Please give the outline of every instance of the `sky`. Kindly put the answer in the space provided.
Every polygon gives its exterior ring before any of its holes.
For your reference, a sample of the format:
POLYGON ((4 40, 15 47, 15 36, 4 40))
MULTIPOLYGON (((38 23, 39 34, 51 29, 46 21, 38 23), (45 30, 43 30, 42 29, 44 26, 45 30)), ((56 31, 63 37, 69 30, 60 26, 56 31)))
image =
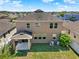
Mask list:
POLYGON ((44 11, 79 11, 79 0, 0 0, 0 11, 34 11, 38 9, 40 9, 44 11))

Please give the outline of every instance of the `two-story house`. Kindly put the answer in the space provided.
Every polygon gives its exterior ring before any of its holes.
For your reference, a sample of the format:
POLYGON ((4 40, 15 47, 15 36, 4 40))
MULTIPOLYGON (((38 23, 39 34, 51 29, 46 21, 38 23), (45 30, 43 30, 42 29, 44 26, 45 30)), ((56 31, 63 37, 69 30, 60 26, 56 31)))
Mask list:
POLYGON ((48 43, 52 40, 58 39, 57 38, 63 29, 63 20, 62 20, 58 18, 54 15, 53 14, 48 12, 44 12, 40 10, 35 10, 37 11, 27 13, 27 15, 25 16, 19 17, 16 21, 16 23, 17 33, 14 34, 12 38, 12 41, 14 49, 18 50, 22 50, 23 48, 23 50, 30 49, 30 48, 33 42, 34 43, 48 43), (27 48, 24 48, 25 47, 27 48))

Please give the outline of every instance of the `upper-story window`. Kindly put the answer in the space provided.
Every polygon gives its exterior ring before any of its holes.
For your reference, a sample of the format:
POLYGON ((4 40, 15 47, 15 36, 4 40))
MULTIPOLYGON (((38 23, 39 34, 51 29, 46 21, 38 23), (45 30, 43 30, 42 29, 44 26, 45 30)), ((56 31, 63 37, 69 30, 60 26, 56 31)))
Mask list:
POLYGON ((68 30, 68 34, 70 34, 70 30, 68 30))
POLYGON ((52 30, 53 26, 53 23, 50 23, 50 27, 52 30))
POLYGON ((58 24, 56 22, 54 25, 54 28, 57 28, 58 26, 58 24))
POLYGON ((36 27, 40 27, 40 23, 35 23, 36 27))
POLYGON ((27 23, 27 28, 30 28, 30 23, 27 23))
POLYGON ((74 35, 74 38, 76 38, 76 35, 74 35))

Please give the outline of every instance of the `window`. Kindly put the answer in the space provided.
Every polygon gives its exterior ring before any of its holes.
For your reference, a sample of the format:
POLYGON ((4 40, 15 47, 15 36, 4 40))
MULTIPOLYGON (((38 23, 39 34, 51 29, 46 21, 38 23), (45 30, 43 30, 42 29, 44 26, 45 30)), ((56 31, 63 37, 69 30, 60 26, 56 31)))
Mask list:
POLYGON ((22 42, 28 42, 28 40, 22 40, 22 42))
POLYGON ((43 39, 46 39, 46 37, 43 37, 43 39))
POLYGON ((70 34, 70 30, 68 30, 68 34, 70 34))
POLYGON ((41 39, 41 37, 38 38, 41 39))
POLYGON ((53 39, 56 39, 56 37, 53 37, 53 39))
POLYGON ((74 38, 76 38, 76 35, 74 35, 74 38))
POLYGON ((54 28, 57 28, 58 26, 58 24, 56 22, 54 25, 54 28))
POLYGON ((5 33, 4 36, 3 34, 4 38, 6 37, 5 33))
POLYGON ((37 39, 37 37, 34 37, 34 39, 37 39))
POLYGON ((50 23, 50 27, 52 30, 53 26, 53 23, 50 23))
POLYGON ((35 23, 36 27, 39 27, 40 25, 40 23, 35 23))
POLYGON ((30 28, 30 24, 28 22, 27 24, 27 28, 30 28))

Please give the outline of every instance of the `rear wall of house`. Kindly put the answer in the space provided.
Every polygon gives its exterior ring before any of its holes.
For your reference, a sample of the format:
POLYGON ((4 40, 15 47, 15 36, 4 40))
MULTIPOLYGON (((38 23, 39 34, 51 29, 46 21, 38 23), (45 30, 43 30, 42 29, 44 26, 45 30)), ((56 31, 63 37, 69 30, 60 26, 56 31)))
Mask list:
POLYGON ((53 22, 54 21, 50 22, 32 22, 28 21, 30 22, 17 22, 16 25, 17 31, 25 30, 32 31, 33 40, 32 38, 31 42, 34 43, 46 43, 50 42, 53 38, 53 37, 57 37, 60 33, 62 30, 63 26, 61 25, 64 23, 60 22, 53 22), (53 27, 55 23, 57 23, 57 28, 50 28, 50 23, 53 23, 53 27), (27 28, 27 23, 31 24, 30 25, 30 28, 27 28))

